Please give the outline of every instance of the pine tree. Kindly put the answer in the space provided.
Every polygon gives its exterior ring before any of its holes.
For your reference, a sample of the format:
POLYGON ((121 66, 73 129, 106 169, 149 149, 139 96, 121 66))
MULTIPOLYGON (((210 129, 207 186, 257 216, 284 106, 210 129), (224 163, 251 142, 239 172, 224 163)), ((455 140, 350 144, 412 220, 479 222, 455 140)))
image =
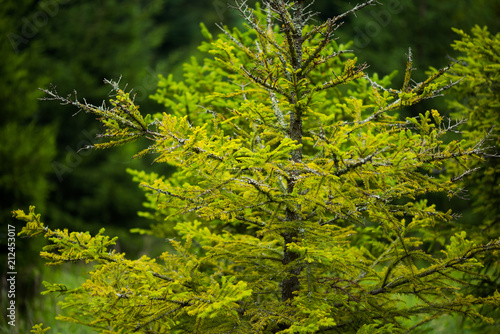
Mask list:
POLYGON ((440 210, 426 199, 428 194, 443 193, 452 198, 461 194, 461 180, 472 173, 475 162, 485 154, 485 138, 476 142, 451 140, 446 136, 462 122, 445 121, 436 109, 405 119, 398 113, 459 83, 439 80, 453 65, 433 72, 424 82, 412 82, 413 58, 409 49, 403 85, 400 89, 387 88, 391 78, 370 77, 345 44, 335 41, 335 32, 344 17, 378 2, 368 0, 339 15, 315 26, 310 1, 267 0, 253 11, 241 0, 235 6, 248 25, 243 31, 220 26, 223 32, 215 39, 203 25, 202 30, 208 41, 199 48, 211 55, 201 64, 194 59, 185 65, 184 82, 175 82, 172 76, 161 77, 154 99, 166 107, 166 113, 142 116, 131 92, 122 91, 118 82, 108 81, 114 92, 109 107, 80 102, 75 96, 60 96, 54 87, 45 91, 48 100, 56 100, 97 116, 106 129, 95 149, 114 147, 146 136, 152 145, 135 155, 156 154, 156 162, 173 165, 177 170, 168 177, 142 171, 129 171, 149 196, 143 216, 155 220, 150 229, 135 230, 167 239, 169 246, 159 258, 142 257, 133 261, 111 249, 116 239, 104 235, 104 229, 94 237, 87 232, 48 229, 32 206, 28 214, 18 209, 13 215, 27 222, 20 235, 43 236, 52 242, 40 254, 51 264, 80 261, 94 262, 94 269, 84 285, 73 290, 60 283, 45 283, 47 291, 64 294, 63 307, 69 310, 59 319, 86 324, 101 333, 394 333, 418 330, 443 315, 456 314, 493 323, 479 312, 482 305, 499 306, 500 295, 475 296, 465 294, 463 287, 480 275, 481 259, 487 254, 498 254, 500 238, 476 245, 463 230, 444 240, 440 227, 454 223, 455 213, 440 210), (430 242, 442 242, 441 250, 428 252, 430 242), (454 175, 443 172, 443 165, 455 164, 454 175))

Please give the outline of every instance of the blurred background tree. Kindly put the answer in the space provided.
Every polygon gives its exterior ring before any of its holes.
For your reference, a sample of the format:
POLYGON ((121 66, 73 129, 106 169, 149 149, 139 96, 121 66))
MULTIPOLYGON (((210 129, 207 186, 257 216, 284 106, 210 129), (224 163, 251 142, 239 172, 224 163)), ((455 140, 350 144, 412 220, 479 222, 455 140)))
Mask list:
MULTIPOLYGON (((27 207, 28 203, 36 205, 50 226, 75 230, 87 230, 94 233, 104 226, 109 234, 120 236, 120 247, 129 253, 139 253, 152 246, 149 240, 129 236, 128 229, 142 226, 146 221, 137 216, 143 194, 125 171, 127 167, 139 169, 152 163, 153 156, 131 161, 129 157, 138 150, 131 145, 106 152, 79 150, 93 141, 100 130, 88 117, 71 116, 63 106, 36 100, 42 95, 36 89, 54 83, 61 94, 71 93, 74 89, 90 103, 98 105, 106 98, 110 89, 101 82, 105 78, 118 80, 119 76, 136 94, 136 102, 151 113, 162 108, 147 97, 155 91, 158 74, 179 76, 182 62, 198 52, 196 48, 203 38, 198 25, 203 21, 212 32, 218 31, 214 23, 221 22, 229 26, 240 24, 240 18, 227 7, 227 0, 154 0, 94 1, 32 0, 10 1, 0 0, 0 54, 3 60, 0 64, 0 99, 3 117, 0 123, 0 189, 3 199, 0 205, 0 220, 3 226, 11 222, 10 210, 27 207)), ((500 0, 452 1, 407 0, 381 0, 382 6, 371 7, 347 18, 343 26, 337 31, 340 43, 354 42, 350 47, 358 56, 360 61, 370 64, 369 73, 388 74, 397 68, 401 71, 394 78, 396 85, 401 82, 409 46, 415 52, 416 79, 430 66, 440 67, 449 62, 448 55, 456 58, 460 54, 449 45, 460 37, 451 30, 453 26, 468 32, 474 25, 485 26, 494 34, 499 31, 500 0)), ((31 288, 19 289, 18 302, 24 309, 33 295, 40 292, 31 286, 41 278, 34 277, 38 271, 30 246, 18 241, 18 271, 26 274, 18 276, 19 284, 31 288)), ((357 2, 317 0, 311 7, 324 19, 351 8, 357 2)), ((443 99, 431 104, 442 103, 441 113, 445 114, 448 108, 443 99)), ((464 217, 478 217, 469 208, 464 217)), ((0 231, 2 244, 6 241, 5 230, 0 231)), ((169 174, 168 170, 157 170, 161 174, 169 174)), ((407 112, 417 113, 423 110, 415 109, 407 112)))
MULTIPOLYGON (((395 69, 403 69, 407 59, 406 55, 410 46, 414 56, 414 66, 421 72, 416 74, 420 80, 424 75, 424 71, 431 66, 439 68, 448 64, 449 60, 448 55, 452 56, 454 52, 450 45, 458 36, 450 29, 454 27, 468 31, 475 25, 483 26, 487 25, 493 33, 499 30, 500 24, 498 18, 500 14, 500 0, 481 0, 471 1, 467 0, 445 1, 415 0, 382 0, 382 6, 375 6, 359 12, 354 16, 347 17, 345 24, 337 31, 340 41, 354 40, 354 44, 351 48, 358 57, 361 62, 367 62, 370 66, 370 71, 385 75, 389 74, 395 69)), ((342 12, 354 6, 356 2, 346 1, 335 2, 317 1, 313 8, 321 13, 321 17, 326 18, 335 13, 342 12)), ((398 77, 402 82, 404 73, 399 73, 398 77)))

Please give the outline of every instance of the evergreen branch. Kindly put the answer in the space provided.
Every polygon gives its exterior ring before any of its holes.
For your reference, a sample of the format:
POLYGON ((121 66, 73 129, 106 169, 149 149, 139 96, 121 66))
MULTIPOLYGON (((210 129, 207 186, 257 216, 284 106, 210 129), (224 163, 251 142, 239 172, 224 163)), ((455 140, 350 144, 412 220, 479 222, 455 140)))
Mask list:
POLYGON ((152 323, 157 321, 169 315, 178 311, 187 306, 189 306, 189 303, 184 302, 176 308, 168 311, 158 316, 143 324, 140 324, 135 327, 133 331, 134 332, 136 332, 149 325, 152 323))
POLYGON ((277 202, 270 193, 270 192, 264 190, 263 187, 268 187, 266 188, 273 189, 268 185, 262 184, 255 180, 248 177, 243 177, 243 179, 235 179, 235 180, 251 185, 256 189, 259 191, 257 192, 264 194, 269 200, 269 202, 274 203, 272 202, 277 202))
POLYGON ((285 37, 287 41, 288 50, 285 54, 289 55, 292 66, 295 71, 299 69, 301 58, 300 60, 301 50, 300 50, 301 43, 299 40, 301 34, 300 21, 297 20, 298 27, 296 27, 292 18, 288 10, 286 1, 280 0, 270 1, 268 3, 270 8, 278 15, 280 20, 282 24, 282 29, 284 33, 285 37))
POLYGON ((175 194, 169 191, 156 188, 146 184, 141 184, 142 187, 148 188, 157 192, 157 193, 161 193, 165 195, 169 196, 185 201, 193 203, 200 203, 191 198, 175 194))
POLYGON ((156 272, 150 271, 151 275, 153 275, 153 276, 161 279, 164 280, 171 282, 172 282, 176 281, 174 279, 169 277, 156 272))
MULTIPOLYGON (((383 261, 384 261, 385 257, 391 253, 397 244, 399 240, 400 239, 394 239, 389 246, 385 250, 382 254, 380 254, 378 258, 371 264, 370 269, 374 269, 377 265, 383 261)), ((358 283, 359 281, 367 275, 368 271, 363 271, 356 279, 354 282, 358 283)))
POLYGON ((464 151, 460 150, 457 152, 449 152, 439 153, 441 152, 430 154, 428 158, 420 160, 424 163, 428 163, 438 161, 454 159, 465 156, 469 156, 474 155, 480 156, 484 153, 484 149, 481 148, 482 144, 484 144, 485 139, 483 138, 480 143, 471 149, 469 149, 464 151))
POLYGON ((465 177, 471 174, 480 169, 480 167, 476 167, 476 168, 469 169, 464 172, 460 175, 453 177, 452 177, 450 181, 452 182, 456 182, 461 180, 465 177))
MULTIPOLYGON (((351 50, 339 50, 339 51, 329 55, 320 59, 316 61, 312 58, 311 60, 313 64, 307 68, 305 67, 307 66, 302 66, 306 69, 303 72, 303 76, 307 75, 314 69, 319 65, 325 63, 329 60, 339 56, 340 55, 349 52, 351 52, 351 50)), ((311 90, 306 90, 307 93, 311 90)))
POLYGON ((276 97, 274 93, 271 91, 269 91, 270 98, 272 103, 272 107, 274 111, 279 127, 280 129, 286 133, 286 125, 285 123, 283 114, 279 106, 279 102, 276 97))
POLYGON ((411 77, 411 73, 414 69, 413 68, 413 59, 411 49, 410 47, 408 50, 407 58, 408 58, 406 67, 404 81, 402 90, 403 92, 407 92, 411 89, 409 88, 411 77))
POLYGON ((348 212, 339 214, 339 213, 333 218, 327 221, 318 223, 320 226, 327 225, 332 225, 337 221, 340 219, 350 220, 359 225, 364 225, 363 223, 359 222, 352 218, 350 217, 360 213, 368 210, 369 209, 365 202, 360 204, 356 204, 355 206, 355 210, 349 210, 348 212))
MULTIPOLYGON (((241 221, 252 224, 253 225, 264 227, 266 224, 262 222, 255 220, 250 219, 245 216, 241 216, 241 215, 239 216, 235 216, 234 218, 241 221)), ((238 210, 230 211, 228 213, 240 211, 239 208, 238 210)))
MULTIPOLYGON (((440 77, 442 76, 451 69, 451 67, 455 65, 458 61, 455 61, 440 69, 429 77, 424 81, 416 85, 411 91, 413 93, 418 94, 422 92, 425 88, 429 86, 429 84, 435 81, 440 77)), ((435 96, 445 90, 457 84, 462 81, 465 77, 464 77, 452 82, 444 87, 435 91, 434 91, 432 95, 435 96)))
POLYGON ((461 313, 465 316, 478 316, 477 312, 469 306, 480 305, 484 305, 486 301, 494 305, 495 301, 491 298, 486 298, 478 297, 480 298, 468 299, 466 301, 469 307, 465 310, 462 298, 458 300, 450 301, 449 303, 440 305, 432 303, 427 306, 418 307, 414 307, 408 310, 409 314, 413 315, 430 313, 434 311, 440 314, 448 314, 454 312, 461 313), (489 299, 491 300, 484 300, 489 299))
MULTIPOLYGON (((399 98, 387 106, 386 107, 382 107, 374 113, 365 119, 361 121, 355 122, 359 125, 363 125, 366 124, 375 120, 381 115, 390 111, 398 109, 401 105, 401 99, 399 98)), ((353 130, 348 133, 350 133, 356 130, 357 129, 353 129, 353 130)))
POLYGON ((336 16, 335 16, 334 20, 337 21, 350 14, 356 14, 354 13, 365 7, 371 5, 376 5, 374 4, 383 5, 378 1, 374 0, 370 0, 368 1, 363 2, 365 3, 357 4, 356 6, 340 15, 336 16))
MULTIPOLYGON (((206 154, 207 157, 216 160, 220 161, 224 161, 224 157, 219 156, 213 153, 208 153, 206 150, 194 145, 187 149, 191 151, 198 154, 206 154)), ((173 151, 179 147, 184 146, 188 141, 187 139, 179 137, 174 134, 170 131, 169 130, 168 135, 179 143, 179 145, 172 148, 169 152, 173 151)), ((161 158, 161 156, 156 159, 157 160, 161 158)))
POLYGON ((118 82, 116 82, 105 79, 104 82, 113 86, 113 90, 116 91, 115 99, 111 101, 113 105, 112 109, 107 108, 104 101, 101 107, 97 107, 89 103, 84 98, 84 103, 79 102, 76 91, 74 93, 74 99, 71 98, 71 94, 66 97, 59 96, 54 85, 51 85, 51 90, 43 89, 39 89, 49 96, 40 99, 43 100, 55 100, 59 101, 64 105, 71 105, 79 109, 76 114, 82 110, 88 113, 92 113, 98 116, 102 124, 107 128, 105 133, 96 135, 97 138, 107 138, 111 139, 109 142, 90 145, 80 148, 82 149, 95 148, 106 148, 127 143, 135 140, 141 137, 145 137, 151 140, 166 137, 162 134, 149 130, 148 126, 138 111, 138 106, 134 105, 133 99, 130 99, 128 94, 118 87, 118 82), (131 129, 137 130, 137 132, 131 132, 131 129))
POLYGON ((220 25, 216 24, 216 26, 220 29, 228 36, 230 40, 238 46, 241 50, 245 52, 246 55, 250 57, 250 59, 262 64, 262 62, 251 50, 246 47, 239 41, 222 27, 220 25))
POLYGON ((332 175, 339 176, 343 175, 359 167, 367 164, 368 163, 372 163, 374 157, 388 150, 388 146, 384 148, 380 149, 363 158, 357 160, 351 163, 346 164, 346 167, 343 169, 335 171, 337 172, 332 173, 332 175))
POLYGON ((131 121, 113 112, 113 109, 104 109, 101 107, 97 107, 89 103, 84 99, 84 103, 79 102, 76 97, 76 91, 75 94, 75 100, 71 100, 71 95, 69 95, 65 98, 58 95, 57 91, 55 90, 55 86, 52 85, 52 91, 50 90, 40 88, 38 89, 51 96, 51 98, 40 98, 40 100, 57 100, 61 101, 61 105, 71 105, 79 109, 77 110, 79 111, 83 110, 88 113, 93 113, 97 115, 101 116, 107 119, 114 119, 127 126, 139 130, 143 128, 138 126, 131 121))
POLYGON ((267 79, 268 78, 264 79, 261 77, 256 76, 248 70, 242 65, 240 65, 240 69, 243 71, 247 78, 248 78, 255 83, 260 86, 266 88, 266 90, 275 92, 280 94, 288 98, 290 98, 290 94, 289 94, 284 91, 278 86, 272 85, 267 83, 267 79))
MULTIPOLYGON (((455 266, 467 262, 473 258, 477 255, 482 253, 492 251, 496 251, 500 250, 500 240, 496 240, 498 241, 491 242, 485 245, 476 246, 466 251, 463 256, 448 260, 444 264, 435 266, 416 275, 416 277, 420 278, 424 278, 433 274, 438 273, 450 268, 461 270, 455 266)), ((375 295, 386 292, 402 285, 410 283, 413 279, 406 277, 399 277, 385 285, 383 285, 379 288, 369 291, 368 294, 375 295)))
POLYGON ((387 89, 374 81, 367 75, 365 75, 364 78, 368 80, 372 86, 373 87, 378 90, 381 90, 387 92, 393 96, 398 96, 401 92, 400 90, 396 90, 391 88, 387 89))
POLYGON ((427 99, 437 97, 443 95, 441 93, 446 90, 456 85, 457 85, 465 79, 465 77, 464 77, 454 81, 452 81, 448 84, 432 92, 432 95, 428 97, 423 96, 425 97, 422 99, 427 99))
MULTIPOLYGON (((244 19, 258 34, 262 38, 276 49, 281 60, 283 65, 287 63, 282 56, 287 54, 283 48, 272 38, 264 31, 262 29, 258 23, 257 19, 253 13, 246 4, 247 0, 240 1, 236 0, 236 7, 230 6, 237 9, 242 15, 244 19)), ((216 24, 225 34, 243 50, 244 50, 245 46, 244 46, 232 36, 232 35, 219 25, 216 24)), ((267 25, 267 30, 272 31, 271 19, 268 14, 267 25)), ((269 8, 269 6, 266 7, 269 8)))
POLYGON ((321 91, 326 90, 332 88, 341 84, 345 84, 354 80, 361 78, 365 76, 363 71, 369 66, 365 63, 364 63, 352 68, 347 68, 345 74, 339 78, 332 70, 332 74, 337 78, 324 83, 320 86, 313 89, 315 91, 321 91))
POLYGON ((334 24, 336 22, 335 18, 333 19, 330 18, 326 20, 328 21, 323 22, 322 24, 313 26, 311 30, 304 35, 302 36, 302 40, 305 41, 310 40, 314 35, 318 33, 322 35, 323 37, 320 44, 321 44, 326 40, 327 40, 333 36, 333 31, 335 31, 339 26, 343 24, 342 22, 336 25, 333 29, 334 30, 330 30, 330 26, 334 24), (326 28, 327 32, 328 33, 326 33, 321 32, 326 28))
MULTIPOLYGON (((386 89, 373 81, 366 75, 364 76, 374 88, 388 92, 394 96, 402 96, 400 95, 408 89, 410 93, 417 94, 417 97, 413 98, 410 104, 415 104, 423 100, 440 96, 441 92, 454 86, 461 82, 463 78, 456 81, 453 81, 446 85, 440 88, 424 94, 423 91, 427 86, 441 76, 450 69, 453 64, 451 64, 443 68, 423 82, 416 85, 413 89, 409 90, 409 83, 406 83, 406 76, 410 76, 412 62, 411 57, 411 48, 409 54, 409 64, 405 76, 405 83, 402 90, 386 89)), ((401 98, 399 98, 387 106, 381 108, 364 120, 357 122, 360 126, 373 121, 381 115, 389 111, 397 109, 406 102, 401 98)))
MULTIPOLYGON (((314 66, 312 66, 308 71, 307 68, 311 62, 318 57, 321 51, 327 46, 330 41, 330 35, 337 29, 339 25, 334 26, 334 21, 330 19, 326 23, 326 31, 323 38, 319 44, 308 58, 302 62, 301 68, 303 73, 309 73, 314 66)), ((307 38, 307 35, 303 37, 303 40, 307 38)), ((308 34, 312 34, 315 29, 308 34)), ((314 65, 317 66, 316 62, 314 65)), ((338 55, 339 53, 334 54, 338 55)))

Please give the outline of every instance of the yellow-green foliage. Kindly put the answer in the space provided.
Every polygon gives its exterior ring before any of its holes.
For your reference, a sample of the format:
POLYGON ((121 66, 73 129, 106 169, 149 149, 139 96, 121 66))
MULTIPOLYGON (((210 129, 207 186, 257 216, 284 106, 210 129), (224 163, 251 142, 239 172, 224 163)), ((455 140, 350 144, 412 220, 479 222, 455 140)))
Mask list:
MULTIPOLYGON (((500 112, 500 99, 498 87, 500 84, 500 33, 493 35, 488 31, 486 27, 482 28, 475 26, 472 30, 472 35, 469 35, 462 30, 454 29, 461 39, 456 41, 452 46, 455 50, 462 52, 454 71, 447 76, 452 79, 463 77, 464 84, 453 89, 459 93, 460 98, 451 103, 451 107, 456 109, 454 116, 459 117, 465 116, 471 120, 467 123, 470 128, 469 134, 474 136, 481 135, 485 132, 489 131, 492 125, 498 124, 498 115, 500 112), (486 122, 485 120, 491 120, 491 123, 486 122)), ((498 146, 498 138, 495 138, 498 146)))
MULTIPOLYGON (((460 38, 452 45, 455 50, 460 52, 459 62, 453 71, 446 75, 446 80, 456 80, 463 77, 463 84, 453 87, 449 102, 454 117, 469 119, 460 129, 464 131, 464 137, 471 141, 475 141, 487 133, 489 134, 487 145, 490 149, 484 160, 477 162, 478 171, 466 179, 466 186, 471 189, 470 193, 471 205, 474 209, 474 217, 456 226, 455 230, 466 230, 469 236, 477 243, 483 243, 500 235, 500 181, 500 165, 498 159, 500 147, 500 33, 493 35, 484 27, 475 26, 470 35, 460 30, 454 29, 460 38)), ((500 274, 500 268, 497 256, 490 256, 484 260, 484 267, 482 272, 498 278, 500 274)), ((488 284, 480 283, 471 287, 471 292, 484 295, 490 294, 500 287, 500 283, 497 279, 488 284)), ((497 308, 483 308, 483 312, 489 316, 498 319, 500 314, 497 308)), ((481 328, 481 333, 496 333, 497 329, 493 326, 481 328)), ((447 169, 453 173, 456 169, 452 165, 447 169)))
MULTIPOLYGON (((21 233, 32 236, 42 234, 52 242, 41 254, 51 264, 63 261, 93 261, 96 265, 83 286, 70 291, 60 284, 46 284, 47 289, 64 295, 62 320, 83 323, 102 333, 400 333, 446 314, 455 313, 492 322, 480 314, 476 305, 499 305, 499 293, 481 297, 463 294, 464 276, 478 272, 484 253, 497 254, 500 247, 499 239, 476 245, 461 231, 448 240, 433 229, 456 218, 450 211, 442 212, 422 197, 431 193, 443 193, 452 198, 460 193, 460 180, 470 172, 469 168, 483 153, 483 142, 445 141, 445 136, 456 124, 445 122, 436 109, 404 120, 397 111, 438 95, 456 83, 441 84, 438 80, 450 67, 438 70, 421 83, 411 81, 412 59, 410 51, 402 89, 385 88, 391 78, 368 77, 365 64, 356 65, 356 58, 332 37, 344 14, 318 25, 306 25, 311 15, 302 3, 273 0, 263 9, 251 10, 243 3, 237 5, 248 25, 245 31, 223 29, 223 33, 215 39, 202 27, 208 41, 199 48, 210 54, 201 64, 194 59, 185 65, 185 80, 177 83, 172 76, 161 77, 154 99, 167 108, 163 114, 142 116, 130 95, 111 82, 115 93, 110 108, 97 107, 59 96, 54 90, 46 91, 51 97, 97 115, 107 129, 103 136, 109 141, 95 146, 104 148, 143 137, 151 139, 151 146, 139 154, 154 153, 157 163, 167 163, 176 167, 175 173, 167 178, 139 171, 131 172, 149 195, 148 209, 155 225, 138 231, 166 238, 174 250, 152 259, 145 256, 134 261, 108 249, 115 242, 101 233, 96 236, 48 229, 34 212, 15 211, 16 216, 29 222, 21 233), (445 245, 440 252, 430 253, 427 242, 438 240, 445 245), (457 165, 455 176, 443 173, 444 163, 457 165), (405 303, 405 296, 418 297, 413 306, 405 303)), ((368 0, 350 13, 377 2, 368 0)))
POLYGON ((42 324, 38 324, 33 326, 32 330, 30 331, 31 333, 42 334, 47 332, 50 328, 51 327, 48 327, 44 329, 43 326, 43 322, 42 324))
POLYGON ((470 231, 480 238, 490 238, 499 235, 500 205, 500 184, 498 180, 500 173, 500 166, 496 154, 500 148, 500 33, 493 35, 485 28, 474 26, 471 35, 457 29, 453 29, 461 38, 452 45, 455 50, 460 51, 459 63, 455 66, 454 71, 446 75, 446 80, 453 80, 462 79, 464 83, 452 89, 453 99, 448 102, 455 118, 467 118, 467 123, 463 124, 461 128, 464 132, 464 137, 472 142, 488 133, 489 137, 487 144, 491 149, 486 157, 486 163, 477 166, 482 168, 468 183, 482 186, 473 188, 472 196, 476 210, 484 219, 479 224, 481 233, 476 233, 480 230, 470 231))

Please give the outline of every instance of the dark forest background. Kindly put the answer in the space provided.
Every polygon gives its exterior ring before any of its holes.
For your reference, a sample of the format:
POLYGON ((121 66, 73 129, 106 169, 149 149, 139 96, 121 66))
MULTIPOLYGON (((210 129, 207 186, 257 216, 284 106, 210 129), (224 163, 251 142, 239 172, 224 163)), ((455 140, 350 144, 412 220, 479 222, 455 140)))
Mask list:
MULTIPOLYGON (((2 257, 0 267, 4 268, 7 224, 16 224, 11 217, 11 210, 35 205, 50 228, 66 228, 72 231, 84 230, 95 233, 104 226, 109 235, 119 235, 119 248, 131 257, 146 253, 151 254, 163 242, 129 233, 130 228, 147 226, 148 221, 138 215, 144 195, 126 172, 126 168, 145 169, 168 175, 169 169, 152 164, 154 156, 132 161, 131 156, 146 143, 142 142, 106 151, 80 150, 96 141, 95 135, 101 131, 94 120, 83 113, 72 116, 77 110, 56 103, 37 100, 44 95, 37 88, 47 88, 53 83, 61 95, 77 92, 79 99, 99 106, 107 98, 110 88, 103 83, 104 78, 118 80, 136 93, 136 101, 144 112, 151 113, 164 110, 147 96, 155 92, 158 75, 174 74, 177 79, 182 79, 182 63, 193 57, 202 58, 196 47, 203 39, 198 25, 203 21, 213 34, 219 33, 215 23, 222 22, 230 27, 242 25, 238 13, 228 8, 226 0, 124 0, 92 1, 44 0, 0 1, 0 191, 1 197, 0 210, 2 257)), ((398 70, 393 80, 395 86, 401 85, 408 47, 412 47, 417 80, 430 66, 441 67, 457 56, 450 45, 457 37, 450 27, 469 31, 474 25, 485 26, 494 34, 500 30, 500 0, 466 0, 444 1, 416 0, 381 0, 382 6, 368 7, 354 16, 349 16, 338 31, 339 43, 354 42, 348 47, 357 53, 359 61, 370 64, 368 72, 386 75, 398 70)), ((19 312, 27 317, 26 323, 44 321, 30 314, 33 298, 37 298, 42 289, 42 264, 37 255, 42 245, 36 242, 18 239, 16 244, 19 312)), ((358 1, 317 1, 311 8, 319 12, 318 21, 340 14, 354 6, 358 1)), ((466 202, 442 205, 460 206, 464 219, 481 219, 474 215, 466 202)), ((427 104, 446 114, 446 97, 427 104)), ((2 289, 6 285, 2 269, 2 289)), ((5 301, 2 292, 2 310, 5 301)), ((409 112, 421 112, 418 108, 409 112)))

